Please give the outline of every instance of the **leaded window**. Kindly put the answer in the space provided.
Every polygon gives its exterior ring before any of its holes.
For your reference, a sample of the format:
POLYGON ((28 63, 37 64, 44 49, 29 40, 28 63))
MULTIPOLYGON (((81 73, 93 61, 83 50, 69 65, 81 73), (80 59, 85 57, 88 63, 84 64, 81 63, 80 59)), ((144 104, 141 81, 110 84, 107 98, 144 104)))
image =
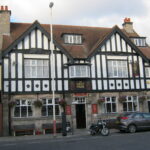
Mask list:
POLYGON ((69 34, 65 34, 64 37, 64 43, 69 44, 82 44, 82 36, 81 35, 69 34))
POLYGON ((73 65, 75 66, 71 66, 69 67, 70 75, 71 78, 85 78, 90 77, 90 67, 86 65, 73 65))
POLYGON ((38 59, 32 59, 34 60, 29 59, 25 59, 24 61, 25 65, 25 78, 48 78, 49 76, 49 67, 48 62, 49 62, 48 60, 38 59))
POLYGON ((150 67, 145 67, 145 73, 147 78, 150 78, 150 67))
POLYGON ((25 99, 21 100, 16 100, 16 105, 14 109, 14 117, 31 117, 32 115, 32 105, 31 100, 28 100, 25 99))
POLYGON ((128 77, 128 72, 127 61, 117 60, 108 60, 108 76, 111 77, 122 77, 120 78, 124 77, 128 77))
MULTIPOLYGON (((42 116, 52 116, 53 114, 53 106, 52 99, 42 99, 43 104, 42 109, 42 116)), ((60 115, 59 104, 59 102, 58 104, 59 100, 57 97, 55 100, 55 115, 60 115)))
POLYGON ((105 101, 103 105, 104 107, 104 113, 116 113, 117 112, 117 108, 116 97, 105 97, 105 101))
POLYGON ((132 112, 139 111, 138 97, 136 96, 128 96, 127 95, 126 100, 127 101, 123 102, 123 111, 126 112, 132 112))

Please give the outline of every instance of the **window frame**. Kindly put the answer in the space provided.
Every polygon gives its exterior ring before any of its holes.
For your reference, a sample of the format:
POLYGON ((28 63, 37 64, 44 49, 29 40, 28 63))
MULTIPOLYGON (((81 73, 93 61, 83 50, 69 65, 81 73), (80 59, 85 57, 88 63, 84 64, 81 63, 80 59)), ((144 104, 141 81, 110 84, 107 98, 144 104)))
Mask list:
POLYGON ((90 66, 88 65, 71 65, 73 66, 69 66, 69 74, 70 78, 89 78, 90 76, 90 66))
POLYGON ((113 60, 115 59, 111 60, 113 59, 108 59, 107 61, 108 75, 109 78, 119 78, 117 77, 122 78, 128 78, 128 64, 127 60, 113 60), (119 64, 120 61, 121 64, 119 64), (125 62, 125 64, 122 63, 125 62), (121 67, 121 71, 120 69, 121 67), (126 66, 123 66, 124 65, 126 66))
POLYGON ((118 111, 117 101, 117 97, 113 96, 111 97, 105 97, 105 101, 104 101, 103 106, 104 110, 103 108, 103 113, 117 113, 118 111), (112 110, 108 111, 107 104, 110 104, 110 109, 112 110), (115 111, 113 111, 113 104, 115 104, 115 111), (115 102, 113 102, 113 98, 115 98, 115 102), (109 102, 108 100, 109 98, 109 102))
POLYGON ((143 38, 139 37, 134 37, 136 38, 132 38, 135 45, 141 47, 145 47, 146 45, 146 40, 143 36, 143 38))
POLYGON ((130 96, 126 96, 126 100, 127 101, 123 102, 122 108, 123 106, 123 112, 135 112, 139 111, 139 103, 138 96, 130 96), (124 110, 124 105, 126 105, 126 110, 124 110), (131 107, 130 108, 129 103, 131 103, 131 107), (132 108, 132 110, 128 110, 131 108, 132 108), (136 101, 134 98, 136 97, 136 101), (137 103, 136 104, 136 105, 133 104, 137 103))
POLYGON ((24 61, 24 75, 26 79, 29 78, 49 78, 49 68, 50 70, 49 63, 49 59, 33 59, 25 58, 24 61), (41 73, 43 74, 39 76, 39 68, 41 67, 42 68, 42 72, 41 70, 40 73, 41 73), (42 64, 39 63, 41 60, 42 64), (48 65, 45 65, 46 64, 48 65), (30 70, 27 70, 28 69, 30 70))
POLYGON ((14 108, 14 113, 13 114, 14 118, 29 118, 33 116, 33 112, 32 108, 33 110, 32 106, 33 108, 32 101, 31 99, 16 99, 15 102, 16 100, 16 104, 18 100, 19 103, 17 104, 16 105, 14 108), (23 107, 26 107, 26 116, 22 116, 22 111, 23 107), (17 117, 15 114, 15 109, 18 108, 19 108, 19 114, 17 117), (29 113, 29 112, 29 108, 30 106, 31 112, 29 113), (25 101, 25 104, 23 104, 23 101, 25 101), (30 115, 29 116, 30 113, 32 114, 30 115))
POLYGON ((78 34, 64 34, 63 39, 64 39, 64 43, 67 44, 75 44, 79 45, 82 44, 82 35, 78 34))
POLYGON ((146 78, 150 78, 150 66, 146 66, 145 69, 145 74, 146 78))
MULTIPOLYGON (((53 108, 52 98, 45 98, 41 99, 43 104, 41 110, 41 116, 44 117, 48 117, 53 116, 53 108), (51 106, 52 108, 52 114, 49 114, 49 106, 51 106), (45 115, 43 115, 43 110, 44 106, 46 111, 45 115), (45 99, 46 103, 43 102, 45 99), (51 100, 51 104, 50 102, 51 100)), ((60 116, 61 114, 59 113, 61 113, 59 104, 58 101, 59 103, 59 98, 55 98, 55 114, 56 116, 60 116), (57 114, 56 110, 57 112, 56 105, 58 108, 58 114, 57 114)))

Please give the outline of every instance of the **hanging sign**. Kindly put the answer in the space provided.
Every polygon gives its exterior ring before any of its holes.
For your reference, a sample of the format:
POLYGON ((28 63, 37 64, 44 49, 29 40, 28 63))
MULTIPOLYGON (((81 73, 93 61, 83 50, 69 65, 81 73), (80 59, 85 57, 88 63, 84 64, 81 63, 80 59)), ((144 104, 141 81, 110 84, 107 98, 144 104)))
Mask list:
POLYGON ((66 115, 71 115, 71 107, 72 106, 68 105, 66 107, 66 115))
POLYGON ((92 104, 92 114, 97 114, 98 113, 97 104, 92 104))

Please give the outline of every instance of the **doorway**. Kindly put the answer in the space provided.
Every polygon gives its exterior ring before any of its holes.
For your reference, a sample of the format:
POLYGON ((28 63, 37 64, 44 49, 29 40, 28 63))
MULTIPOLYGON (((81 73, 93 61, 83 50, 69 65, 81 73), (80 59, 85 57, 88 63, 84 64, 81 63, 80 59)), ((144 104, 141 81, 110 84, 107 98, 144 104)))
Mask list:
POLYGON ((76 121, 77 129, 81 129, 86 128, 86 117, 85 108, 85 104, 76 104, 76 121))
POLYGON ((148 102, 148 110, 150 113, 150 101, 146 101, 148 102))

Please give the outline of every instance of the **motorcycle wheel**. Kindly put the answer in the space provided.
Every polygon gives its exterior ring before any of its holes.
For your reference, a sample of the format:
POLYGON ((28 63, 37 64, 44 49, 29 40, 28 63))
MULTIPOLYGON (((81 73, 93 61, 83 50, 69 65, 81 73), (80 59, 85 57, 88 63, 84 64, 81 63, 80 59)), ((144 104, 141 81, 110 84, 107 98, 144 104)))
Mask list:
POLYGON ((104 136, 108 136, 110 132, 108 128, 103 128, 101 131, 101 135, 104 136))
POLYGON ((90 135, 92 135, 92 136, 96 134, 94 130, 90 130, 90 135))

